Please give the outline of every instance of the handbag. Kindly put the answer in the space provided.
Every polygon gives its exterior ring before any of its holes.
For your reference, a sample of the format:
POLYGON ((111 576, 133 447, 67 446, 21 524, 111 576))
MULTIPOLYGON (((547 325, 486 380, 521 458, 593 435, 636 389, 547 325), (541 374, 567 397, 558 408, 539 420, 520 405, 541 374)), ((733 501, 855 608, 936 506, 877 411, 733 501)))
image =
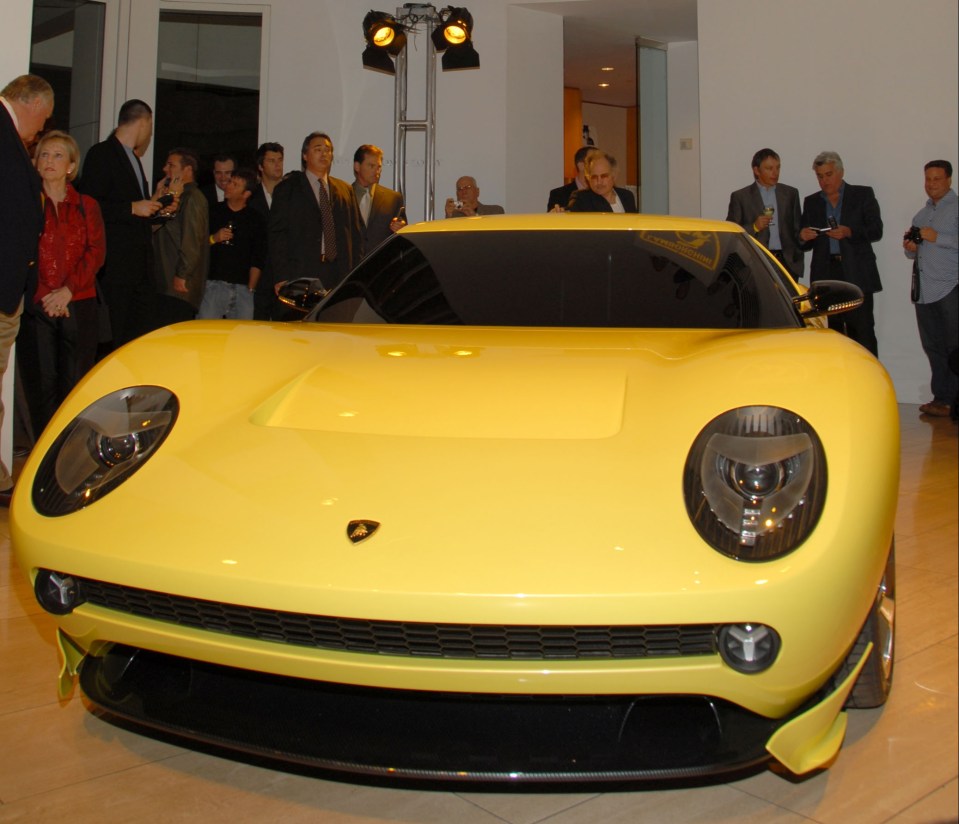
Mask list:
POLYGON ((918 303, 921 297, 920 280, 918 262, 918 258, 914 258, 913 263, 911 281, 911 285, 910 298, 913 303, 918 303))

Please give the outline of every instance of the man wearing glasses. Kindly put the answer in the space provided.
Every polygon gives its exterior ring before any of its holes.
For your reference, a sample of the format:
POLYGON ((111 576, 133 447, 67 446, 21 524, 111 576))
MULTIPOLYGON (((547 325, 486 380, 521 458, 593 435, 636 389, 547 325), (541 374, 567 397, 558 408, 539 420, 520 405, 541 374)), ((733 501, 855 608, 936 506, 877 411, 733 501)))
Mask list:
POLYGON ((479 190, 475 178, 469 176, 465 176, 458 179, 456 185, 456 198, 447 198, 445 206, 445 214, 447 218, 482 215, 504 214, 505 211, 502 206, 479 203, 479 190))

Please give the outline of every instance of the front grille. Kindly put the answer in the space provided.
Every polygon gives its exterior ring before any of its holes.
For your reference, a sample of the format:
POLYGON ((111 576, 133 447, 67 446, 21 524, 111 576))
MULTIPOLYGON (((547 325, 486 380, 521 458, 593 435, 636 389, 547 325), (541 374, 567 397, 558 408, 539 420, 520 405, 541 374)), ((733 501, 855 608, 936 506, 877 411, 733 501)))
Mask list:
POLYGON ((555 626, 464 624, 351 619, 248 607, 167 594, 77 577, 82 601, 140 617, 241 637, 320 649, 386 655, 455 659, 518 660, 634 659, 714 654, 716 626, 711 624, 629 626, 555 626))

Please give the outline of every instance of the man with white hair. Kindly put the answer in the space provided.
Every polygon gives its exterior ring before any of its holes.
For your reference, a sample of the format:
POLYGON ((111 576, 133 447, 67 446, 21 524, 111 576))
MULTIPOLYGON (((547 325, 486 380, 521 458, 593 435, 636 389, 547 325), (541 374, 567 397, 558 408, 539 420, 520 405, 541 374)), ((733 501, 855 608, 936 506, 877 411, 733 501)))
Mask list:
POLYGON ((814 159, 813 166, 821 191, 808 196, 804 199, 800 236, 804 250, 813 250, 810 272, 810 282, 826 279, 846 281, 859 287, 865 296, 862 307, 829 318, 829 327, 836 329, 878 355, 878 345, 874 327, 873 294, 883 289, 872 244, 882 239, 883 227, 879 204, 871 187, 844 183, 843 163, 837 152, 823 151, 814 159))
MULTIPOLYGON (((0 381, 6 370, 12 347, 18 333, 25 292, 29 289, 32 296, 36 286, 36 262, 39 236, 43 228, 43 214, 40 179, 26 149, 52 114, 54 106, 54 93, 48 82, 36 75, 21 75, 6 85, 0 93, 0 178, 3 182, 3 191, 0 197, 0 381)), ((8 507, 13 488, 13 479, 7 467, 0 460, 0 505, 8 507)), ((0 399, 0 427, 3 419, 3 405, 0 399)))

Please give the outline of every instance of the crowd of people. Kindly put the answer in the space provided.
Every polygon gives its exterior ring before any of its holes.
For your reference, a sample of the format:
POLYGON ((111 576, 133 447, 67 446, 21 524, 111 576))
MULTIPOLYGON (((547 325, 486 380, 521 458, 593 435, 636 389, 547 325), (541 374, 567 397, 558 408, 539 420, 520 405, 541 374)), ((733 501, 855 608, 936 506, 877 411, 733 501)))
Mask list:
MULTIPOLYGON (((820 190, 805 197, 801 204, 798 189, 779 182, 782 161, 776 151, 765 147, 754 154, 751 163, 754 182, 730 195, 726 220, 737 223, 766 247, 798 282, 804 275, 804 254, 811 251, 810 280, 838 280, 854 284, 864 293, 861 307, 828 318, 829 326, 854 340, 878 357, 874 315, 874 294, 883 289, 873 245, 883 237, 883 223, 879 204, 872 187, 845 183, 843 161, 836 151, 822 151, 811 163, 820 190)), ((921 343, 930 364, 932 400, 920 406, 920 413, 936 417, 956 416, 959 391, 957 368, 959 340, 959 216, 956 193, 952 188, 952 164, 945 160, 934 160, 924 164, 926 205, 917 213, 903 239, 904 254, 913 261, 913 299, 921 343)), ((616 186, 616 160, 593 146, 582 146, 574 155, 576 174, 572 182, 550 191, 546 211, 582 211, 637 212, 632 191, 616 186)))
MULTIPOLYGON (((228 153, 213 158, 213 184, 199 188, 200 161, 193 148, 177 147, 167 150, 161 182, 151 188, 141 162, 153 135, 153 109, 136 98, 121 105, 115 130, 107 139, 91 147, 82 163, 77 142, 63 130, 41 132, 54 110, 54 91, 43 78, 23 74, 0 91, 0 159, 5 193, 0 202, 0 377, 6 369, 14 340, 32 435, 38 435, 66 395, 101 353, 167 324, 195 318, 273 319, 278 316, 276 292, 288 279, 319 278, 324 288, 333 288, 362 257, 406 224, 403 195, 379 184, 384 152, 366 143, 353 153, 353 184, 331 176, 334 145, 328 133, 312 132, 302 141, 300 170, 284 173, 284 146, 270 141, 258 147, 255 169, 239 167, 228 153)), ((731 194, 727 216, 768 248, 797 280, 803 276, 805 251, 812 251, 810 279, 840 279, 860 286, 866 299, 860 308, 830 319, 830 324, 877 355, 872 296, 882 288, 872 244, 884 233, 880 209, 872 188, 845 183, 842 159, 836 152, 821 152, 812 163, 820 189, 800 202, 798 190, 779 182, 781 160, 772 149, 762 149, 752 158, 753 183, 731 194)), ((959 308, 959 232, 951 163, 936 159, 925 166, 926 203, 903 238, 904 254, 914 262, 914 299, 921 341, 931 365, 933 400, 920 408, 926 415, 948 415, 957 395, 957 379, 949 361, 955 357, 959 308)), ((617 184, 616 158, 591 145, 575 153, 576 178, 549 193, 547 211, 638 212, 635 195, 617 184)), ((477 178, 463 175, 445 206, 446 218, 504 213, 501 206, 480 203, 477 178)), ((8 500, 13 481, 7 468, 0 464, 0 505, 8 500)))

